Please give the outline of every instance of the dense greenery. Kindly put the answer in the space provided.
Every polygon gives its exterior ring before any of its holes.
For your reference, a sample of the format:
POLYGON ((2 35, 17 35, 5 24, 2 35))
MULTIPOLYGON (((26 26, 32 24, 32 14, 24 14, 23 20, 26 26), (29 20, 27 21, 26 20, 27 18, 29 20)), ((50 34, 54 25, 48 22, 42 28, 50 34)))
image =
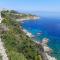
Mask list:
POLYGON ((5 18, 8 17, 12 19, 15 18, 16 19, 20 19, 27 18, 33 16, 34 18, 35 15, 28 14, 22 13, 16 12, 18 11, 10 10, 11 11, 7 10, 5 11, 4 9, 1 13, 3 18, 4 16, 5 18))
MULTIPOLYGON (((16 19, 14 18, 13 19, 11 18, 11 12, 10 13, 7 11, 6 12, 3 11, 2 13, 2 17, 4 17, 4 18, 2 22, 4 24, 8 27, 9 30, 6 31, 2 31, 2 39, 4 43, 6 48, 6 52, 7 52, 9 59, 9 60, 42 60, 41 55, 40 53, 42 53, 40 51, 42 47, 36 44, 34 41, 32 41, 32 39, 27 36, 26 35, 22 30, 19 25, 20 25, 18 22, 16 22, 16 19), (8 15, 6 15, 7 13, 8 15), (4 13, 3 12, 4 12, 4 13)), ((14 17, 12 16, 12 17, 14 17)))

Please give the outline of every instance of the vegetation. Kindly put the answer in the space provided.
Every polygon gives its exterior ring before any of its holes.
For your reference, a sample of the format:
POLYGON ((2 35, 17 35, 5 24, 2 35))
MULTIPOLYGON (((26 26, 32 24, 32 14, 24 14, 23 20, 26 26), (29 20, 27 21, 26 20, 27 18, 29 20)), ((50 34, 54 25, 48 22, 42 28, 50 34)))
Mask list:
POLYGON ((2 60, 2 57, 0 53, 0 60, 2 60))
POLYGON ((13 10, 9 10, 11 11, 7 10, 5 11, 4 9, 1 13, 3 18, 6 17, 4 18, 8 17, 12 19, 14 18, 15 19, 22 19, 30 17, 35 17, 35 15, 27 14, 17 12, 13 10))
MULTIPOLYGON (((2 34, 2 40, 3 40, 3 42, 4 42, 6 49, 6 52, 7 52, 9 59, 9 60, 42 60, 41 53, 40 51, 43 48, 41 46, 38 45, 36 43, 32 41, 32 39, 27 36, 26 36, 26 34, 22 31, 22 29, 20 28, 20 24, 18 22, 16 22, 16 19, 13 16, 15 15, 12 15, 13 12, 10 12, 10 11, 2 11, 2 16, 4 19, 3 19, 2 23, 8 27, 9 30, 6 31, 2 31, 1 35, 2 34), (13 17, 13 20, 12 17, 13 17), (11 15, 12 15, 12 16, 11 15)), ((16 14, 14 10, 14 13, 16 14)))

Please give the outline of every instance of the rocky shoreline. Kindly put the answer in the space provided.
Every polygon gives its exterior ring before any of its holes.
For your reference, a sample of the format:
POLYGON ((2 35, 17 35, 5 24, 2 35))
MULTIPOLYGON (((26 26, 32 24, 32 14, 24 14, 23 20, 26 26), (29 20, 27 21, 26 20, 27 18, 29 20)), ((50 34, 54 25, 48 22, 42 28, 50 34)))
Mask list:
MULTIPOLYGON (((39 43, 42 47, 44 51, 44 52, 41 53, 43 57, 43 60, 58 60, 56 58, 51 56, 49 53, 51 53, 52 49, 50 48, 49 47, 47 44, 49 40, 48 38, 43 38, 42 42, 40 42, 33 40, 35 43, 39 45, 39 43)), ((33 35, 25 29, 23 29, 23 32, 26 33, 27 36, 32 38, 34 35, 33 35)))

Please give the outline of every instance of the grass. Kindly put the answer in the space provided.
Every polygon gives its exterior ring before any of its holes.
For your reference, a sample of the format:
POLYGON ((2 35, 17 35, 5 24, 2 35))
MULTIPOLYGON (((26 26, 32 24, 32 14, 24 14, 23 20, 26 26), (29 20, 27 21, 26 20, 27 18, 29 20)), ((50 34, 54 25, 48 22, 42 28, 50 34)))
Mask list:
POLYGON ((9 57, 10 55, 10 60, 27 60, 23 54, 21 53, 17 53, 19 52, 13 51, 12 50, 8 53, 10 54, 9 57))

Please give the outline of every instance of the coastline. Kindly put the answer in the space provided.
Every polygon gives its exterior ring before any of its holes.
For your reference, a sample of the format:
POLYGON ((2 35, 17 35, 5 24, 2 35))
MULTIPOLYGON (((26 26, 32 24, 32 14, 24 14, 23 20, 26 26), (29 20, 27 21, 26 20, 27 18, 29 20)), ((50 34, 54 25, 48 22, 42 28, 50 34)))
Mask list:
MULTIPOLYGON (((51 51, 51 47, 50 49, 47 44, 48 42, 48 40, 44 39, 43 38, 42 42, 37 42, 39 41, 31 40, 33 41, 39 45, 40 46, 39 44, 41 44, 44 51, 43 50, 42 55, 46 58, 47 56, 47 59, 43 59, 46 60, 48 59, 49 60, 56 60, 56 58, 49 55, 49 54, 47 53, 51 51), (45 55, 46 56, 44 56, 44 55, 45 55)), ((31 34, 33 33, 27 32, 29 31, 25 29, 21 29, 26 33, 27 36, 31 37, 35 36, 31 34)), ((28 20, 35 20, 39 18, 30 19, 32 18, 28 18, 26 19, 21 19, 22 22, 28 20)))
POLYGON ((33 18, 28 17, 26 18, 16 19, 16 21, 21 22, 29 20, 33 20, 40 19, 40 17, 34 17, 33 15, 33 18))
MULTIPOLYGON (((47 45, 48 41, 49 40, 42 40, 42 43, 37 41, 33 40, 35 43, 40 44, 41 44, 43 49, 44 49, 44 53, 42 54, 46 55, 44 57, 46 58, 47 57, 48 60, 58 60, 54 57, 51 56, 51 54, 50 56, 48 52, 51 52, 53 50, 47 45)), ((25 18, 19 19, 16 20, 19 22, 21 22, 29 20, 33 20, 40 19, 40 17, 36 17, 32 19, 31 18, 27 18, 23 19, 25 18)), ((27 36, 31 38, 35 36, 31 34, 33 33, 28 32, 26 29, 22 29, 24 33, 26 33, 27 36)), ((45 59, 45 60, 46 60, 47 59, 45 59)))
MULTIPOLYGON (((43 38, 42 42, 33 40, 35 43, 39 45, 40 44, 44 50, 44 53, 42 54, 46 55, 44 57, 46 56, 48 60, 58 60, 56 58, 51 56, 50 54, 49 56, 49 52, 53 51, 52 50, 47 44, 48 42, 48 38, 43 38)), ((29 32, 25 29, 23 29, 23 32, 26 33, 27 36, 31 38, 35 35, 31 35, 33 34, 29 32)))

